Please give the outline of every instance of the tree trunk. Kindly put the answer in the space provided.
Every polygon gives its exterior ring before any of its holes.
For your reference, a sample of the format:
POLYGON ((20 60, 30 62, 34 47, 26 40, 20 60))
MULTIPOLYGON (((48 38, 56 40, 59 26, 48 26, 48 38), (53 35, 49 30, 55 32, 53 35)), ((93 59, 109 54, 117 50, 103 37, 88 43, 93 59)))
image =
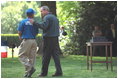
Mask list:
POLYGON ((52 14, 56 15, 56 1, 41 1, 41 6, 48 6, 50 10, 51 13, 52 11, 52 14))

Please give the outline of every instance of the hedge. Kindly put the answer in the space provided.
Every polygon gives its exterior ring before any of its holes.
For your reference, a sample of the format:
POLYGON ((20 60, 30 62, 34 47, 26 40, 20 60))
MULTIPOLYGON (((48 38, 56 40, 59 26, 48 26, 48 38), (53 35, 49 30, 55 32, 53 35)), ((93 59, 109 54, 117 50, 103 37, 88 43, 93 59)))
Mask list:
MULTIPOLYGON (((6 45, 10 47, 10 48, 14 45, 18 47, 22 41, 20 39, 19 41, 18 34, 1 34, 1 45, 6 45)), ((42 39, 42 34, 38 34, 36 38, 36 40, 38 44, 39 45, 42 39)))

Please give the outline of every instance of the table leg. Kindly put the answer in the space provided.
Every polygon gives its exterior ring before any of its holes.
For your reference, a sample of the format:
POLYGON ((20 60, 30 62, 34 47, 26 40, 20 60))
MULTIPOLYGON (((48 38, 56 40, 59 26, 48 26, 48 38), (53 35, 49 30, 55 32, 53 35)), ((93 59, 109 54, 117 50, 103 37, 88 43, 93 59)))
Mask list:
POLYGON ((106 50, 105 49, 106 53, 106 65, 108 71, 108 52, 107 45, 105 46, 106 50))
POLYGON ((111 63, 111 71, 113 71, 112 60, 112 43, 110 46, 110 51, 111 63))
POLYGON ((90 46, 90 55, 91 61, 90 59, 91 65, 91 72, 92 70, 92 46, 90 46))
POLYGON ((87 68, 89 71, 89 55, 88 50, 88 46, 86 46, 87 56, 87 68))

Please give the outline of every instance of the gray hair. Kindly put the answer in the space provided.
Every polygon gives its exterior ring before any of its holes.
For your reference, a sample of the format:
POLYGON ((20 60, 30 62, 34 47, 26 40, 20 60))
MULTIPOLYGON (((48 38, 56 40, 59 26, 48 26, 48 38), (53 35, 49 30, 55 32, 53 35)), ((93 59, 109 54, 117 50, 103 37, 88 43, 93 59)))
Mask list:
POLYGON ((49 11, 49 7, 47 6, 44 6, 40 7, 44 10, 45 10, 49 11))

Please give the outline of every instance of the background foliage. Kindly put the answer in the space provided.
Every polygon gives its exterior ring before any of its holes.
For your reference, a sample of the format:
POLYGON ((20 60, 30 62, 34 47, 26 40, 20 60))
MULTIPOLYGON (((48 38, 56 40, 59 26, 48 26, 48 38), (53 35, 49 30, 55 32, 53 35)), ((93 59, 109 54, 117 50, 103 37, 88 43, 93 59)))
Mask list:
MULTIPOLYGON (((60 36, 60 46, 64 54, 85 54, 85 43, 91 39, 91 33, 93 29, 94 26, 97 25, 101 27, 104 33, 107 29, 111 28, 108 26, 112 23, 116 23, 114 24, 117 25, 117 1, 56 1, 56 5, 57 17, 58 17, 60 22, 60 26, 64 26, 66 31, 69 34, 66 36, 60 36)), ((12 34, 17 33, 17 31, 16 29, 18 24, 22 19, 26 18, 25 11, 29 8, 33 8, 37 12, 35 16, 36 16, 35 20, 40 21, 41 21, 40 16, 39 8, 38 8, 41 4, 41 2, 39 1, 9 1, 7 2, 2 4, 1 9, 1 15, 2 13, 1 20, 1 33, 4 34, 9 33, 7 34, 12 34)), ((49 5, 55 4, 55 1, 54 1, 49 5)), ((39 33, 43 32, 40 29, 39 33)), ((43 5, 47 3, 45 2, 44 2, 43 5)), ((52 9, 55 10, 55 8, 52 9)))
MULTIPOLYGON (((11 48, 14 43, 18 48, 19 44, 20 46, 21 40, 19 40, 18 34, 1 34, 1 44, 5 45, 3 44, 5 43, 6 44, 7 41, 7 45, 11 48)), ((42 35, 40 34, 38 34, 36 38, 38 45, 39 45, 42 39, 42 35)))
POLYGON ((101 27, 104 33, 107 29, 111 28, 109 27, 111 23, 114 23, 116 25, 117 22, 115 18, 118 18, 116 17, 117 13, 117 2, 115 1, 80 1, 82 2, 78 1, 67 1, 69 2, 63 1, 59 1, 61 2, 58 2, 57 6, 58 6, 60 11, 58 13, 59 18, 61 22, 60 22, 62 26, 64 26, 67 30, 68 34, 68 38, 65 40, 64 38, 64 41, 68 41, 65 45, 63 52, 65 52, 71 54, 85 54, 86 49, 85 47, 85 43, 90 40, 91 36, 91 32, 92 32, 94 26, 97 25, 101 27))
POLYGON ((35 18, 36 17, 35 19, 39 21, 41 20, 40 17, 40 15, 39 8, 38 8, 40 4, 40 2, 36 1, 38 2, 34 1, 7 1, 9 2, 2 3, 1 6, 1 15, 2 13, 1 20, 1 27, 2 25, 1 32, 3 34, 7 34, 5 33, 9 34, 10 32, 10 34, 17 33, 17 30, 16 30, 18 26, 18 24, 21 20, 26 18, 27 17, 25 13, 26 9, 31 8, 33 8, 36 12, 35 18))

